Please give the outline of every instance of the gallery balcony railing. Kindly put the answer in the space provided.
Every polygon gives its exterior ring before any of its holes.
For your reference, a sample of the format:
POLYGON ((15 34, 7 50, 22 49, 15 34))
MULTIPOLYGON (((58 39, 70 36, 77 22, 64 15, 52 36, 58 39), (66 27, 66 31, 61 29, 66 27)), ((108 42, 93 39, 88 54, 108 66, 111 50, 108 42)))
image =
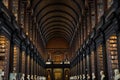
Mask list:
POLYGON ((70 66, 70 62, 68 61, 46 61, 46 68, 52 68, 50 67, 59 68, 63 68, 64 67, 69 68, 70 66))

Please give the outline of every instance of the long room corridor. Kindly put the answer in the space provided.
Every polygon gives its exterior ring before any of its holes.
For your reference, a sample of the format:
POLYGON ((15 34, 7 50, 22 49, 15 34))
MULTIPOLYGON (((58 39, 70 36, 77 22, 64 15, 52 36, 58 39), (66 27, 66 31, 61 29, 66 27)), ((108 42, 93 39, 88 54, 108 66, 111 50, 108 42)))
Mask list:
POLYGON ((0 80, 120 80, 120 0, 0 0, 0 80))

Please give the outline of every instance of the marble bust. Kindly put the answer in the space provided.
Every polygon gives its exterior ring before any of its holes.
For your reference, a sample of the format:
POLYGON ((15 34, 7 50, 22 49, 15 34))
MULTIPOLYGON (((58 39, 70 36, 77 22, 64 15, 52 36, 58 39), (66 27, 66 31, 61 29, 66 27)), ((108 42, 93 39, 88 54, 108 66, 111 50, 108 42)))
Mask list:
POLYGON ((92 73, 92 80, 96 80, 94 79, 96 78, 94 73, 92 73))
POLYGON ((25 74, 22 74, 21 80, 25 80, 25 74))
POLYGON ((118 69, 115 69, 114 71, 115 77, 114 75, 114 80, 120 80, 120 73, 118 69))
POLYGON ((105 80, 105 76, 103 71, 101 71, 100 70, 101 80, 105 80))

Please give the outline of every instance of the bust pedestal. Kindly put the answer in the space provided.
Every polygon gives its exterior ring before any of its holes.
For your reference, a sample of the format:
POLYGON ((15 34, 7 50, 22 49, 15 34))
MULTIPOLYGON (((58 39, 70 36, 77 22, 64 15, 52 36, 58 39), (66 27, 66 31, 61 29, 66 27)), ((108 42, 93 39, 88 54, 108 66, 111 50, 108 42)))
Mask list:
POLYGON ((18 80, 16 79, 17 73, 10 73, 10 80, 18 80))

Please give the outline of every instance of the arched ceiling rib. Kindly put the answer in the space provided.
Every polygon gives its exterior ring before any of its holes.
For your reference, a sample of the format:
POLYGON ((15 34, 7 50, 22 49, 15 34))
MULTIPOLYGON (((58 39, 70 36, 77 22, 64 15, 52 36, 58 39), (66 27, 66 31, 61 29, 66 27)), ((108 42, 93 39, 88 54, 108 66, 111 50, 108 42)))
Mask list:
POLYGON ((70 31, 75 29, 74 28, 74 27, 66 22, 67 21, 59 20, 53 20, 51 21, 50 21, 43 25, 41 25, 41 29, 50 24, 54 24, 57 23, 57 24, 61 23, 63 25, 67 26, 70 31))
POLYGON ((47 35, 48 33, 48 36, 50 32, 60 30, 58 31, 62 31, 69 36, 71 34, 72 35, 70 32, 65 29, 60 28, 59 26, 59 28, 55 27, 57 28, 53 27, 55 28, 51 27, 53 28, 47 29, 46 33, 43 33, 43 35, 47 35))
POLYGON ((54 23, 56 22, 52 23, 48 24, 50 25, 43 26, 45 27, 41 29, 42 31, 43 32, 50 28, 59 27, 57 28, 62 28, 71 33, 73 33, 73 30, 70 28, 68 28, 70 27, 61 23, 56 23, 58 22, 54 23))
POLYGON ((38 17, 39 13, 45 12, 43 11, 48 8, 54 9, 56 8, 57 7, 56 6, 60 8, 63 8, 58 6, 63 6, 64 8, 69 9, 75 14, 77 15, 75 16, 79 16, 79 14, 70 6, 66 4, 62 3, 52 3, 50 4, 49 4, 45 6, 44 5, 44 9, 43 7, 40 11, 36 12, 38 13, 37 15, 38 17), (54 8, 54 7, 55 7, 55 8, 54 8))
POLYGON ((51 33, 50 32, 49 36, 46 36, 46 41, 49 41, 51 38, 56 37, 62 37, 66 40, 69 41, 70 39, 70 37, 59 31, 55 31, 51 33))
POLYGON ((49 11, 43 15, 39 15, 38 17, 39 17, 37 20, 39 22, 43 21, 41 20, 49 16, 56 15, 56 14, 59 15, 63 15, 67 17, 73 21, 74 21, 75 24, 77 24, 77 22, 76 18, 72 16, 73 15, 65 11, 61 10, 51 10, 53 11, 49 11), (42 17, 40 17, 40 16, 41 16, 42 17))
POLYGON ((64 16, 60 15, 61 16, 51 16, 41 21, 41 23, 39 22, 38 21, 40 28, 46 23, 50 21, 56 21, 61 20, 72 26, 72 29, 74 29, 76 25, 77 24, 73 23, 75 22, 70 19, 64 16))
POLYGON ((62 37, 68 41, 69 44, 72 39, 74 32, 77 27, 77 25, 79 21, 80 15, 81 15, 80 0, 36 0, 35 5, 33 0, 33 11, 36 18, 37 23, 40 30, 42 34, 41 35, 45 39, 42 39, 46 41, 44 42, 46 42, 53 38, 54 37, 62 37))

